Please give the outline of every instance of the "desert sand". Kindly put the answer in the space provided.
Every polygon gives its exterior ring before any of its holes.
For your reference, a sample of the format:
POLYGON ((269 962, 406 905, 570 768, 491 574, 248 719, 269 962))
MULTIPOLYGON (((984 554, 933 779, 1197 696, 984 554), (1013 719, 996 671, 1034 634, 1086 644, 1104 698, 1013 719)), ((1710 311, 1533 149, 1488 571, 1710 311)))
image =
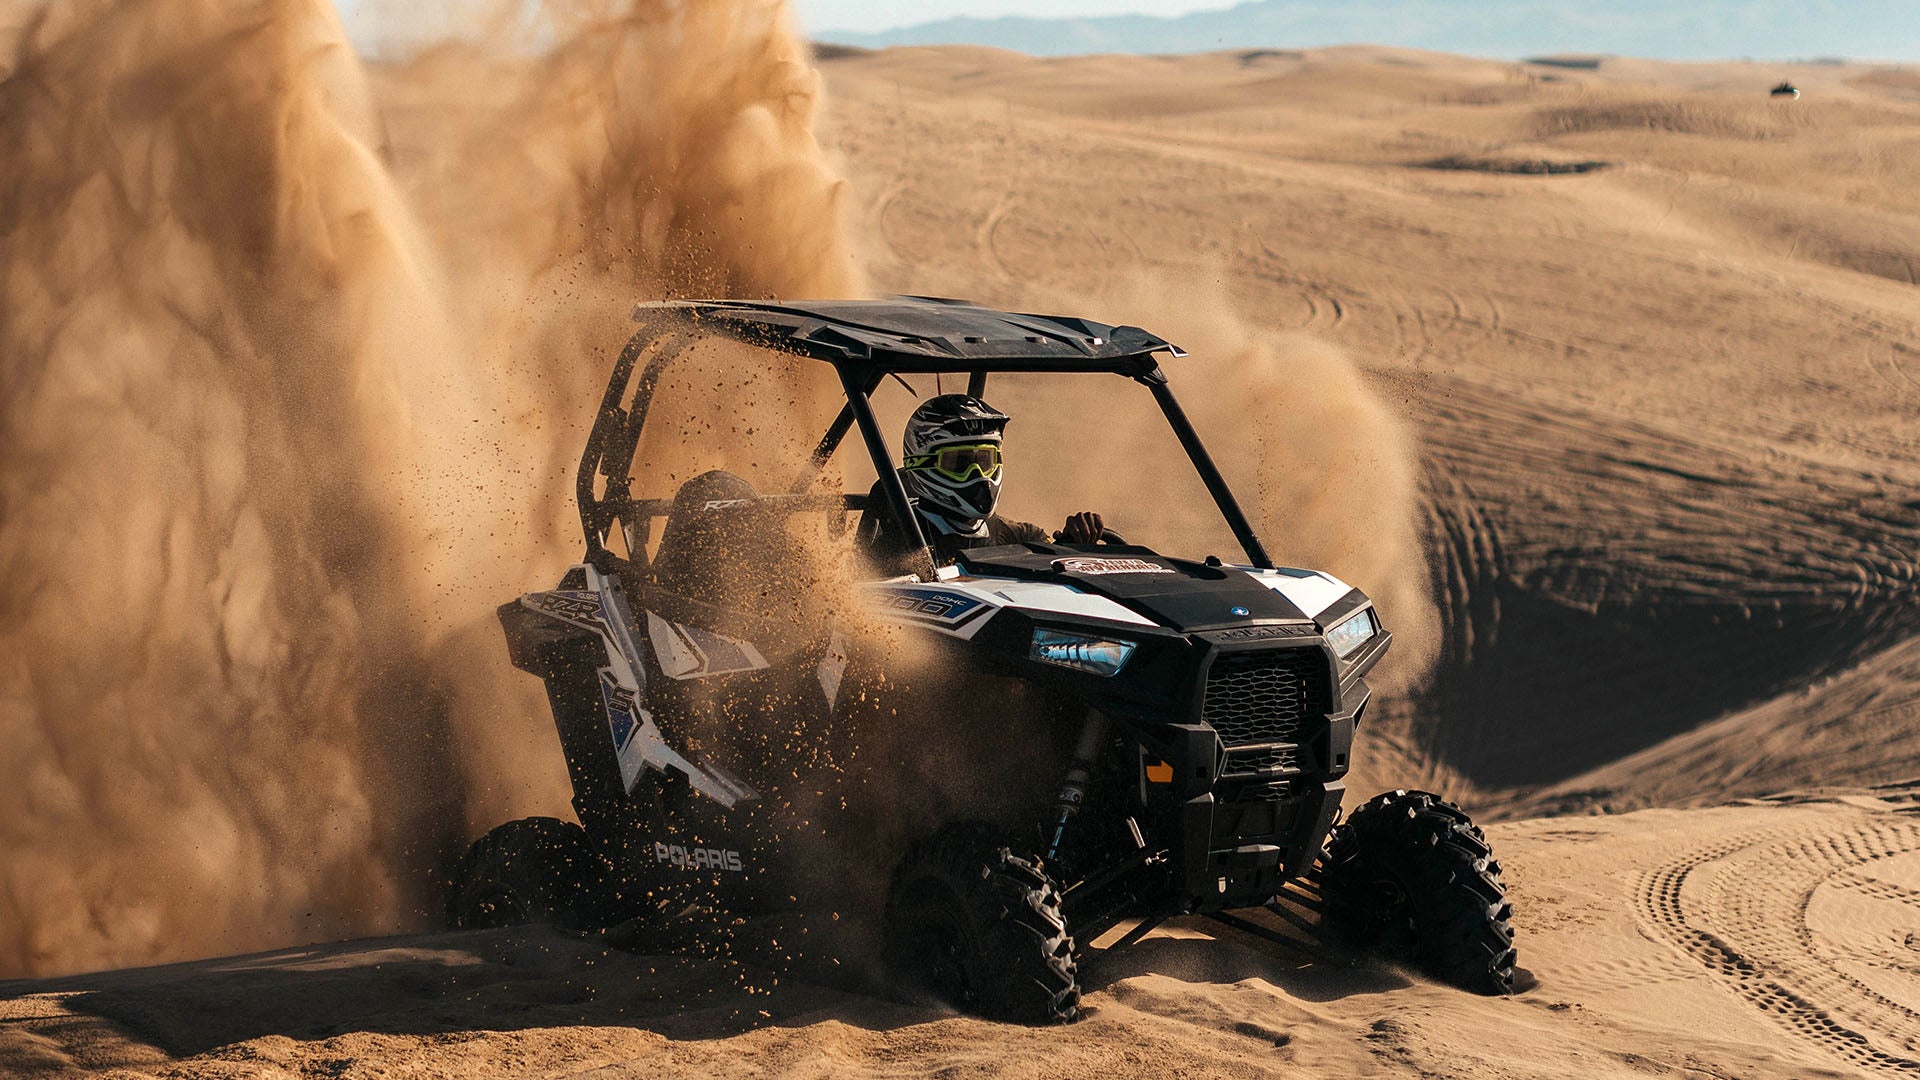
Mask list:
POLYGON ((1529 988, 1509 1000, 1473 997, 1377 962, 1306 960, 1206 922, 1176 922, 1088 969, 1089 1017, 1067 1028, 1015 1028, 792 977, 726 960, 639 955, 547 931, 502 930, 374 940, 0 987, 0 1058, 15 1074, 230 1077, 1075 1076, 1820 1077, 1912 1075, 1920 1045, 1920 971, 1913 944, 1920 931, 1920 790, 1906 786, 1832 800, 1792 798, 1736 806, 1513 822, 1491 830, 1512 879, 1529 988))
POLYGON ((1429 691, 1375 729, 1411 753, 1394 780, 1438 766, 1481 807, 1552 798, 1565 805, 1708 801, 1829 780, 1892 781, 1916 774, 1899 643, 1909 637, 1920 433, 1911 421, 1920 338, 1919 95, 1912 71, 1819 66, 1683 65, 1609 59, 1591 71, 1366 48, 1175 57, 1035 60, 984 50, 896 50, 832 61, 830 135, 868 201, 873 275, 893 288, 1030 303, 1036 286, 1075 296, 1125 296, 1132 279, 1217 282, 1243 310, 1334 343, 1369 372, 1419 435, 1429 547, 1442 593, 1442 658, 1429 691), (1670 740, 1716 720, 1710 755, 1670 740), (1783 78, 1803 89, 1801 100, 1777 103, 1766 91, 1783 78), (1776 736, 1783 712, 1760 707, 1786 693, 1796 725, 1776 736))
MULTIPOLYGON (((1913 645, 1920 501, 1920 71, 1840 65, 1669 64, 1620 59, 1525 65, 1357 47, 1167 58, 1035 58, 963 48, 828 54, 823 142, 845 176, 854 232, 872 286, 1138 321, 1175 339, 1200 333, 1215 302, 1290 349, 1338 349, 1413 434, 1435 602, 1431 676, 1410 670, 1374 714, 1353 790, 1412 783, 1453 792, 1490 827, 1513 891, 1526 989, 1507 1000, 1474 998, 1381 963, 1289 954, 1202 922, 1174 922, 1088 975, 1090 1018, 1067 1029, 1016 1029, 886 1000, 861 984, 694 956, 657 956, 535 930, 399 937, 0 986, 0 1072, 26 1076, 1035 1076, 1804 1077, 1920 1074, 1920 654, 1913 645), (1766 95, 1784 77, 1804 91, 1796 102, 1766 95)), ((1010 508, 1037 517, 1064 493, 1036 486, 1010 508)))

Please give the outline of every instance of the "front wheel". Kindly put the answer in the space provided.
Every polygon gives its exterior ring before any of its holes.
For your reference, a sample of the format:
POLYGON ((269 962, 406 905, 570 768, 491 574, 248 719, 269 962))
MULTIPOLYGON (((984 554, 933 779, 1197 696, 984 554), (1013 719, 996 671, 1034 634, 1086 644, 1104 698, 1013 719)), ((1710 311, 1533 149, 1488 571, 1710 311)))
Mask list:
POLYGON ((448 924, 461 930, 541 923, 569 930, 598 929, 604 922, 604 895, 609 874, 606 862, 595 852, 585 831, 577 824, 552 818, 525 818, 497 826, 472 844, 455 873, 446 908, 448 924))
POLYGON ((1060 910, 1060 890, 1035 860, 1015 855, 989 825, 967 823, 950 825, 913 847, 894 873, 886 910, 885 955, 894 977, 909 990, 929 992, 969 1012, 996 1020, 1029 1024, 1063 1023, 1077 1019, 1079 994, 1073 943, 1060 910))
POLYGON ((1410 960, 1443 981, 1481 994, 1502 995, 1512 993, 1516 955, 1509 903, 1499 865, 1483 832, 1457 806, 1429 793, 1404 790, 1381 794, 1356 810, 1331 834, 1321 861, 1320 880, 1329 922, 1354 944, 1410 960))

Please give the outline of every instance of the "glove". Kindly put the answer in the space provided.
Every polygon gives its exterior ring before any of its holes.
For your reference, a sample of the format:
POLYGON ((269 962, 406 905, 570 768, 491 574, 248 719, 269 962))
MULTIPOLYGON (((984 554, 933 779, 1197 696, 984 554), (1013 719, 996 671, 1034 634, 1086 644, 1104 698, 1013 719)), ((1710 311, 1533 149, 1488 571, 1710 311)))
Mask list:
POLYGON ((1099 514, 1091 512, 1082 512, 1069 516, 1064 529, 1056 533, 1054 539, 1056 543, 1085 544, 1094 544, 1099 542, 1105 530, 1103 520, 1099 514))

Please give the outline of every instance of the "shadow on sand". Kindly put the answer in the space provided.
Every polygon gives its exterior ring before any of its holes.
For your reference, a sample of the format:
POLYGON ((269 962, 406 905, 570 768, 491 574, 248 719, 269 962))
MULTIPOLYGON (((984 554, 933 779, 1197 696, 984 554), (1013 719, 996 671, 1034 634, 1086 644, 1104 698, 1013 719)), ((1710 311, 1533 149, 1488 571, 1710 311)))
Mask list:
MULTIPOLYGON (((724 1039, 759 1027, 808 1025, 829 1019, 879 1032, 952 1016, 947 1007, 886 1001, 870 968, 816 960, 801 974, 777 974, 767 967, 712 955, 646 955, 610 947, 603 938, 568 937, 545 929, 520 928, 346 942, 237 957, 29 982, 0 983, 0 1010, 16 1016, 37 1011, 6 1008, 33 994, 56 996, 69 1016, 98 1018, 176 1059, 267 1036, 313 1041, 351 1033, 427 1036, 581 1026, 643 1029, 673 1040, 724 1039)), ((1383 964, 1343 966, 1308 961, 1231 930, 1193 919, 1171 924, 1172 937, 1151 937, 1118 953, 1095 957, 1083 981, 1091 993, 1149 973, 1190 982, 1219 983, 1261 978, 1299 999, 1318 1002, 1403 988, 1410 980, 1383 964)))

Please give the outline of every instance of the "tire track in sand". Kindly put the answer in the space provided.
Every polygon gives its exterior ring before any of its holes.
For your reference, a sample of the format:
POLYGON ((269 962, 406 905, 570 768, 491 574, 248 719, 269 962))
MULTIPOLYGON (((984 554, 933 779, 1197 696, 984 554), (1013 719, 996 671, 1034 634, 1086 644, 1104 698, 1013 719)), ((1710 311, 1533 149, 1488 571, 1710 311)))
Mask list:
POLYGON ((983 220, 976 232, 976 245, 1000 273, 1009 280, 1021 280, 1021 276, 1001 252, 998 237, 998 231, 1019 204, 1019 200, 1010 188, 995 204, 983 220))
POLYGON ((1261 234, 1250 230, 1246 234, 1260 250, 1255 262, 1257 274, 1292 290, 1307 308, 1306 318, 1294 328, 1321 332, 1336 330, 1346 322, 1349 313, 1339 295, 1324 283, 1310 276, 1294 272, 1288 259, 1261 234))
MULTIPOLYGON (((1781 1026, 1859 1068, 1878 1074, 1912 1076, 1920 1072, 1920 1011, 1849 972, 1842 962, 1859 957, 1858 945, 1829 939, 1808 917, 1818 895, 1830 888, 1857 892, 1863 868, 1920 850, 1920 822, 1905 816, 1875 815, 1843 824, 1821 822, 1754 832, 1691 850, 1641 875, 1634 891, 1638 915, 1648 935, 1671 946, 1781 1026)), ((1913 908, 1917 894, 1890 884, 1879 900, 1913 908)), ((1920 907, 1914 908, 1913 922, 1920 926, 1920 907)))
POLYGON ((888 225, 889 215, 898 199, 909 188, 909 178, 900 173, 876 199, 868 214, 873 221, 880 240, 885 245, 889 258, 902 259, 906 257, 901 246, 894 237, 888 225))

